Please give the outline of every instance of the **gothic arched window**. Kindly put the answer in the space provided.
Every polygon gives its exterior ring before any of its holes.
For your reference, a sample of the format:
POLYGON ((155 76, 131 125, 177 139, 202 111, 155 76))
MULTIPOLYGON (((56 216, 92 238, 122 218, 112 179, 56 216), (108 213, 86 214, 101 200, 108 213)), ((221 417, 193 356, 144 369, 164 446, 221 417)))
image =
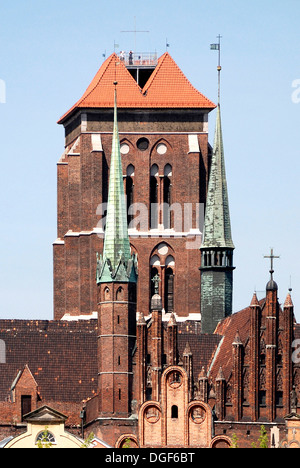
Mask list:
POLYGON ((125 189, 127 200, 127 219, 128 227, 133 220, 133 216, 131 208, 134 203, 134 173, 135 169, 133 165, 131 164, 127 167, 126 180, 126 184, 125 189))
POLYGON ((170 229, 171 227, 171 214, 170 207, 172 203, 171 198, 171 193, 172 185, 171 181, 172 173, 172 167, 169 163, 165 167, 164 171, 163 188, 163 204, 164 202, 163 211, 163 224, 165 229, 170 229))
POLYGON ((151 276, 150 280, 151 284, 150 287, 151 291, 151 295, 150 299, 154 296, 155 292, 155 283, 154 278, 158 275, 159 277, 159 273, 157 268, 153 266, 152 265, 151 272, 151 276))
POLYGON ((166 269, 165 280, 165 309, 166 313, 170 313, 174 312, 174 278, 173 269, 169 267, 166 269))
POLYGON ((175 259, 173 255, 174 253, 173 249, 166 243, 161 243, 154 250, 150 259, 150 301, 155 293, 155 288, 158 289, 158 292, 162 300, 163 307, 166 313, 170 313, 175 312, 175 308, 174 291, 175 287, 174 283, 175 277, 175 259), (153 281, 156 276, 158 277, 158 281, 153 281))
POLYGON ((150 229, 157 229, 158 227, 158 211, 159 213, 158 206, 158 167, 155 163, 151 168, 150 177, 150 229))

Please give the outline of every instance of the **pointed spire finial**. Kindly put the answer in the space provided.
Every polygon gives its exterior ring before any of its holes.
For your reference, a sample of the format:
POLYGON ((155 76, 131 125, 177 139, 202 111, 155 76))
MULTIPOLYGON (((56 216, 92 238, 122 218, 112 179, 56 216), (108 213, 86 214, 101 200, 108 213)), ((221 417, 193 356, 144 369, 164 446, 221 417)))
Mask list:
POLYGON ((117 116, 117 82, 115 79, 114 84, 115 88, 114 105, 114 121, 112 143, 112 149, 110 166, 109 189, 107 208, 106 226, 103 253, 103 258, 97 276, 97 281, 104 282, 111 276, 111 279, 119 280, 132 281, 135 275, 131 274, 136 265, 132 257, 128 232, 127 219, 127 212, 125 198, 123 179, 123 174, 117 116))
POLYGON ((292 308, 294 306, 293 303, 290 291, 287 296, 284 304, 284 308, 292 308))
POLYGON ((256 292, 255 292, 252 299, 250 306, 251 307, 260 307, 260 304, 259 304, 256 292))

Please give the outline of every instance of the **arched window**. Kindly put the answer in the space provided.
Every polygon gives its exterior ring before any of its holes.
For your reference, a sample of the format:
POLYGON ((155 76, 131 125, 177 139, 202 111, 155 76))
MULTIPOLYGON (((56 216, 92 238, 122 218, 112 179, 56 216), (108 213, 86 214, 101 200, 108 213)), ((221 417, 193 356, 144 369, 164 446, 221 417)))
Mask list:
POLYGON ((170 313, 175 312, 175 302, 174 298, 175 296, 174 291, 175 287, 174 283, 175 277, 175 259, 173 255, 175 255, 173 249, 169 245, 162 241, 152 252, 152 255, 150 259, 150 301, 155 293, 155 285, 158 290, 162 300, 163 307, 166 313, 170 313), (153 282, 154 276, 158 276, 159 280, 153 282))
POLYGON ((150 229, 157 229, 158 227, 158 179, 157 181, 158 175, 158 167, 155 163, 151 168, 150 177, 150 229))
POLYGON ((151 292, 150 301, 153 296, 154 296, 155 292, 155 284, 154 277, 158 275, 159 277, 159 272, 157 267, 152 266, 151 270, 151 274, 150 283, 151 283, 150 288, 151 292))
POLYGON ((124 291, 122 287, 119 287, 116 294, 116 300, 119 301, 123 301, 124 299, 124 291))
POLYGON ((126 178, 126 182, 125 189, 127 200, 127 222, 129 227, 131 225, 130 224, 133 220, 133 216, 132 212, 130 208, 134 203, 134 174, 135 170, 134 166, 131 164, 127 167, 126 178))
POLYGON ((171 409, 171 418, 174 419, 178 419, 178 406, 174 405, 173 405, 171 409))
POLYGON ((172 182, 171 184, 172 170, 172 166, 169 164, 167 164, 164 169, 163 190, 163 201, 164 205, 163 210, 163 220, 164 228, 166 229, 170 229, 171 227, 171 214, 170 207, 172 203, 171 196, 172 182))
POLYGON ((166 313, 170 313, 174 312, 174 278, 173 269, 169 267, 166 269, 165 280, 165 309, 166 313))
POLYGON ((52 434, 46 429, 44 432, 39 433, 36 440, 36 444, 40 443, 39 442, 43 444, 56 444, 56 441, 54 435, 52 434))

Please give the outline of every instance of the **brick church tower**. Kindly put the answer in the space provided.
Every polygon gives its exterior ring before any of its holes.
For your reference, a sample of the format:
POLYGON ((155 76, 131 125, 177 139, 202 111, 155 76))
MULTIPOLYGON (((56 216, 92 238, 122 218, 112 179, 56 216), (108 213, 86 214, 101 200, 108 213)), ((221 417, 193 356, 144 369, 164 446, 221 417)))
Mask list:
POLYGON ((100 397, 100 417, 108 418, 128 418, 131 413, 131 408, 133 381, 132 357, 136 339, 136 299, 137 263, 135 254, 131 255, 128 232, 124 189, 117 118, 117 88, 115 94, 114 123, 107 210, 107 218, 103 254, 98 258, 97 267, 98 302, 98 356, 99 378, 98 390, 100 397))
POLYGON ((118 81, 118 118, 123 181, 127 202, 127 219, 131 251, 138 256, 139 270, 143 272, 139 279, 137 287, 137 311, 149 316, 151 298, 154 292, 152 278, 159 275, 159 293, 164 313, 174 313, 179 317, 199 320, 201 227, 199 221, 199 213, 205 204, 211 156, 211 148, 208 142, 208 115, 216 106, 192 86, 169 54, 165 54, 158 59, 155 54, 120 58, 114 53, 104 62, 82 97, 59 121, 65 128, 65 150, 58 164, 58 228, 57 239, 54 243, 54 319, 97 317, 96 254, 103 251, 104 232, 108 199, 108 184, 111 167, 110 156, 113 136, 112 129, 114 106, 114 81, 118 81))
POLYGON ((54 321, 0 320, 0 446, 6 444, 7 438, 22 434, 28 413, 47 406, 66 412, 68 428, 75 434, 88 437, 92 432, 103 446, 152 448, 159 447, 229 448, 236 436, 241 447, 249 447, 259 439, 262 423, 266 428, 272 448, 288 443, 298 430, 300 415, 300 361, 299 357, 300 327, 295 321, 293 304, 290 293, 281 307, 273 267, 274 254, 271 250, 271 277, 266 287, 266 298, 259 300, 255 293, 249 306, 232 314, 233 259, 234 245, 232 241, 222 135, 220 103, 217 110, 214 148, 208 144, 208 115, 216 106, 193 87, 167 52, 159 59, 154 55, 110 56, 103 64, 83 96, 59 121, 65 128, 65 150, 58 164, 58 235, 54 245, 54 321), (200 205, 205 205, 204 237, 198 220, 200 205))

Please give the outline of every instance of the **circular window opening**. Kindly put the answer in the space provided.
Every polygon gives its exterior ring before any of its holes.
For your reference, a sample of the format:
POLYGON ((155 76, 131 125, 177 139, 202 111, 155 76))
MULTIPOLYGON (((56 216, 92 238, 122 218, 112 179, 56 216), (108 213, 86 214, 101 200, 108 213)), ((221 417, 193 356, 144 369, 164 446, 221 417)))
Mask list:
POLYGON ((121 154, 125 155, 129 153, 130 149, 129 145, 125 143, 126 144, 122 144, 120 150, 121 150, 121 154))
POLYGON ((149 147, 149 140, 145 138, 142 138, 137 141, 137 146, 140 151, 146 151, 149 147))
POLYGON ((162 144, 158 144, 157 149, 158 154, 162 155, 166 154, 167 150, 167 146, 166 145, 161 143, 162 144))

